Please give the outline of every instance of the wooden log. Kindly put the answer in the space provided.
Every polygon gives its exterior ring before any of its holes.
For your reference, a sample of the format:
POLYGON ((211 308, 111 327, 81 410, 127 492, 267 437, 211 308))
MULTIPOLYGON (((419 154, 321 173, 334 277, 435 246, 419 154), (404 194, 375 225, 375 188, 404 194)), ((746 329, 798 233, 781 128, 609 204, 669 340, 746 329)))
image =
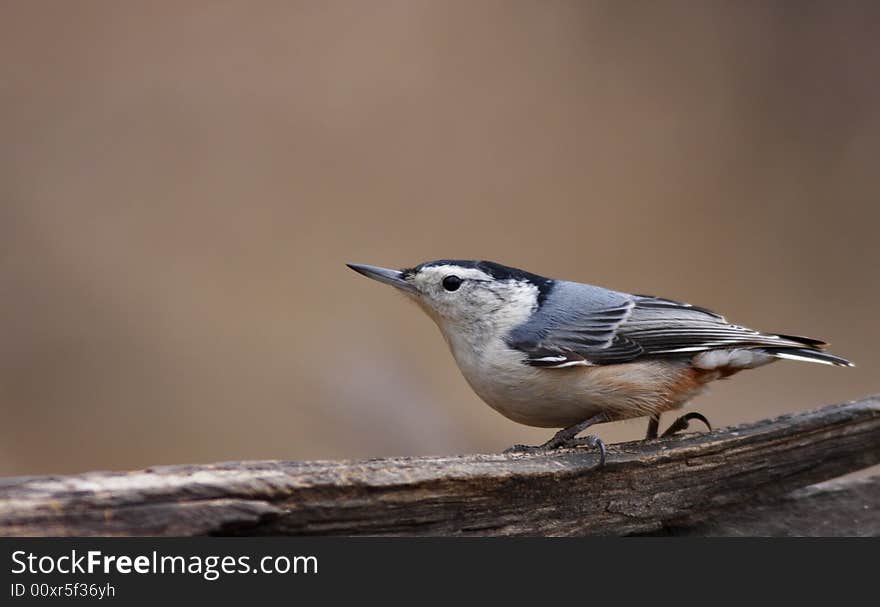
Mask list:
MULTIPOLYGON (((263 461, 157 467, 135 472, 98 472, 70 475, 0 479, 0 535, 201 535, 205 534, 382 535, 597 535, 651 533, 689 528, 697 529, 742 507, 798 500, 787 496, 794 490, 880 463, 880 397, 874 397, 701 434, 610 446, 607 466, 598 470, 595 450, 575 449, 546 454, 482 455, 380 459, 361 461, 263 461)), ((733 532, 731 528, 713 527, 718 532, 733 532)))

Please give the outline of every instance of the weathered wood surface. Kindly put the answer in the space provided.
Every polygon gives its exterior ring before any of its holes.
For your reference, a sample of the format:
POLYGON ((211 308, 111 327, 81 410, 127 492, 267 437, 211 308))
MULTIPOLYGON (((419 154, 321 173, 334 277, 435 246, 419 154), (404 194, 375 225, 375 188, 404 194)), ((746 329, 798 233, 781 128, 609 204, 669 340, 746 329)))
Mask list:
POLYGON ((864 502, 860 520, 848 523, 851 534, 878 532, 877 485, 867 482, 858 491, 847 485, 833 496, 823 487, 791 492, 880 462, 880 396, 702 434, 610 446, 607 466, 598 470, 595 451, 578 449, 539 455, 478 455, 329 462, 268 461, 158 467, 136 472, 98 472, 69 476, 0 479, 0 535, 199 535, 203 534, 488 535, 577 535, 699 532, 705 534, 810 534, 810 525, 786 525, 787 512, 822 514, 823 506, 856 494, 864 502), (778 521, 775 525, 753 526, 750 513, 778 521))
POLYGON ((794 491, 778 499, 762 500, 724 512, 695 525, 671 525, 652 535, 697 536, 744 536, 871 537, 880 536, 880 475, 867 478, 833 480, 794 491))

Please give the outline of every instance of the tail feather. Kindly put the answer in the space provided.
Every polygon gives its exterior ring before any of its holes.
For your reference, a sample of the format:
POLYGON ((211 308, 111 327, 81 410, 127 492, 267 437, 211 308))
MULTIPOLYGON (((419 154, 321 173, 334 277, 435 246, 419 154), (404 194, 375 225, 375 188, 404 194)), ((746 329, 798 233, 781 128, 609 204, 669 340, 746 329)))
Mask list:
POLYGON ((848 367, 855 367, 854 363, 841 357, 836 356, 819 350, 808 348, 762 348, 762 350, 780 359, 792 360, 848 367))
POLYGON ((830 344, 823 341, 811 338, 800 336, 781 334, 777 334, 776 336, 787 340, 802 344, 809 349, 820 350, 824 348, 830 344))

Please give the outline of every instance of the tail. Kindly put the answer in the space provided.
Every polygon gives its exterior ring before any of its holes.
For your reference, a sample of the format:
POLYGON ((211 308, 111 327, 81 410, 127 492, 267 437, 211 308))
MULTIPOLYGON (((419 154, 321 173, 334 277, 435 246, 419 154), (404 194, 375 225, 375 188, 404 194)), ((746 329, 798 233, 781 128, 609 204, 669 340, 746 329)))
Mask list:
POLYGON ((846 367, 855 367, 854 363, 841 357, 830 354, 819 349, 827 344, 805 338, 800 338, 789 336, 779 336, 785 338, 804 342, 807 347, 800 348, 794 347, 762 348, 761 350, 777 358, 782 359, 816 363, 846 367))

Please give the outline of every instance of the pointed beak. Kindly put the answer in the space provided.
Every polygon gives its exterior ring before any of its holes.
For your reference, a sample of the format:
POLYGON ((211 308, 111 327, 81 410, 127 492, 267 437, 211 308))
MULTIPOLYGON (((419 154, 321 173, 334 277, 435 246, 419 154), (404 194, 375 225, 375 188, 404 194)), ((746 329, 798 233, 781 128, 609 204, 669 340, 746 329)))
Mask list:
POLYGON ((351 269, 367 277, 392 286, 410 293, 417 293, 415 287, 410 283, 405 280, 403 272, 370 265, 360 264, 345 264, 351 269))

